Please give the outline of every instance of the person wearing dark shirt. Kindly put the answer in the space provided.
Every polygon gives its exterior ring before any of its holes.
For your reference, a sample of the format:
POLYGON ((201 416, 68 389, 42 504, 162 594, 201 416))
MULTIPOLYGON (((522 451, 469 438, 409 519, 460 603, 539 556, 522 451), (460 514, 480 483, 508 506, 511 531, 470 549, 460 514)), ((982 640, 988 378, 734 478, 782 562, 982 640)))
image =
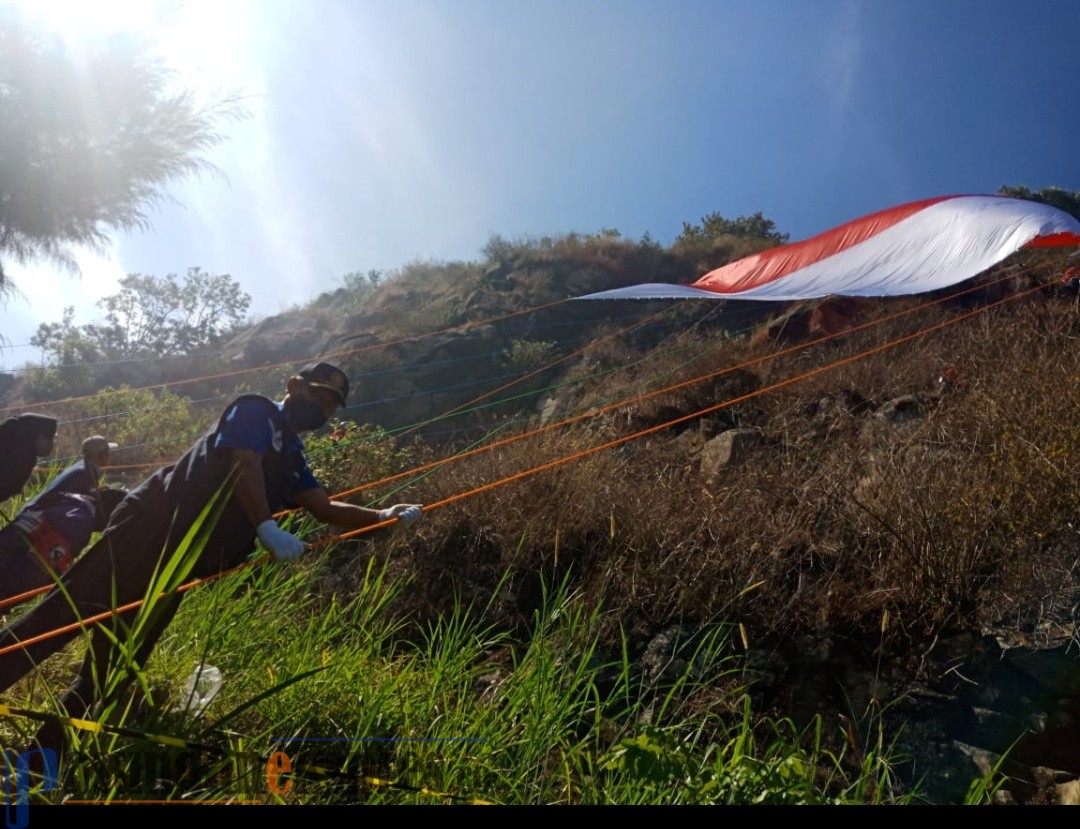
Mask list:
POLYGON ((46 498, 53 492, 68 492, 92 496, 99 488, 103 469, 110 464, 111 451, 117 448, 117 444, 110 442, 102 435, 94 435, 85 439, 82 444, 82 457, 58 475, 39 495, 35 500, 46 498))
POLYGON ((88 494, 55 489, 47 499, 39 498, 22 509, 10 524, 0 529, 0 599, 12 597, 51 584, 68 570, 94 533, 103 531, 111 513, 127 493, 121 488, 100 488, 88 494))
MULTIPOLYGON (((309 470, 299 433, 319 429, 348 398, 347 375, 327 362, 309 364, 288 380, 286 394, 281 404, 257 395, 244 395, 230 403, 219 419, 178 461, 157 471, 128 494, 113 513, 103 535, 67 570, 60 589, 52 589, 40 603, 0 632, 0 651, 90 616, 142 599, 161 564, 180 546, 189 531, 224 490, 224 500, 189 574, 196 579, 211 576, 243 563, 253 551, 256 538, 279 560, 297 559, 307 548, 302 540, 279 526, 271 515, 285 508, 302 508, 320 521, 348 531, 395 519, 408 524, 422 516, 421 504, 398 504, 380 511, 330 499, 309 470)), ((81 671, 62 701, 71 716, 83 716, 94 699, 93 676, 103 677, 116 654, 109 637, 123 639, 135 610, 114 616, 107 632, 96 626, 81 671)), ((6 689, 79 634, 73 631, 0 654, 0 690, 6 689)), ((184 594, 175 592, 160 601, 155 619, 134 658, 140 667, 178 608, 184 594)), ((62 750, 62 731, 54 721, 39 730, 38 744, 62 750)))
POLYGON ((102 476, 102 470, 110 464, 111 450, 118 448, 116 444, 110 442, 100 434, 85 438, 82 445, 82 456, 59 474, 36 496, 25 506, 30 507, 47 501, 59 493, 67 493, 78 494, 93 497, 99 488, 102 476))
POLYGON ((11 523, 0 529, 0 598, 7 598, 48 584, 67 571, 95 532, 104 529, 103 521, 117 504, 116 493, 110 491, 106 501, 99 489, 103 467, 109 465, 110 451, 118 446, 98 434, 83 440, 82 457, 58 475, 36 496, 21 509, 11 523))
POLYGON ((4 501, 21 492, 31 475, 38 458, 51 454, 57 427, 57 419, 33 412, 8 418, 0 426, 0 501, 4 501))

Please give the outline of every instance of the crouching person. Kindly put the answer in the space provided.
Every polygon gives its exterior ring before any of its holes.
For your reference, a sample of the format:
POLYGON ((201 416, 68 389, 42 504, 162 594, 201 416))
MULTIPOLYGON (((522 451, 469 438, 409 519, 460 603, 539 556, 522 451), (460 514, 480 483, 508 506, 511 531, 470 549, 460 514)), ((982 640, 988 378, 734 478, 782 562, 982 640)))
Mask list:
MULTIPOLYGON (((299 434, 320 428, 346 402, 350 383, 338 367, 320 361, 306 366, 289 379, 281 403, 256 395, 242 395, 227 406, 216 423, 174 464, 161 468, 128 493, 112 515, 103 534, 67 571, 60 586, 47 593, 41 602, 0 632, 0 690, 8 688, 79 634, 77 630, 30 643, 33 638, 83 619, 143 599, 160 565, 178 549, 191 529, 225 492, 225 499, 189 575, 198 579, 213 576, 243 563, 253 551, 257 537, 277 560, 294 560, 305 553, 306 543, 277 524, 271 515, 288 507, 303 508, 320 521, 348 531, 391 520, 410 523, 422 516, 421 504, 399 504, 381 511, 330 499, 310 471, 299 434)), ((83 717, 94 700, 94 677, 103 678, 118 656, 107 631, 95 625, 80 673, 62 700, 69 716, 83 717)), ((141 667, 178 608, 184 594, 175 592, 162 599, 134 660, 141 667)), ((48 721, 38 732, 38 745, 60 751, 63 746, 61 725, 48 721)), ((131 610, 100 624, 122 641, 136 611, 131 610)))

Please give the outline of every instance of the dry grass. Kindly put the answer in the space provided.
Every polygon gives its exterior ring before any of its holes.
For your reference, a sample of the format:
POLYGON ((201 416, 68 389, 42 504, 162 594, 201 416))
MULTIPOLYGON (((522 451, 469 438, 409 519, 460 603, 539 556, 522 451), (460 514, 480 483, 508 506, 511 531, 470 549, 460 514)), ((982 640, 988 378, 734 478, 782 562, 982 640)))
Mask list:
MULTIPOLYGON (((959 313, 954 309, 931 309, 635 404, 630 407, 448 465, 416 486, 409 496, 432 504, 663 422, 749 394, 754 396, 715 412, 465 498, 432 513, 395 564, 414 577, 401 609, 420 618, 444 615, 457 600, 488 608, 493 621, 509 629, 528 623, 545 584, 571 573, 576 587, 605 605, 612 637, 619 628, 644 636, 670 623, 741 622, 756 641, 798 636, 863 639, 879 652, 908 653, 941 631, 1007 625, 1032 630, 1048 624, 1073 626, 1080 589, 1076 511, 1080 495, 1080 328, 1075 299, 1053 297, 1003 306, 886 351, 866 352, 959 313), (711 476, 701 470, 701 445, 730 426, 757 429, 764 439, 748 458, 711 476), (910 395, 916 402, 908 422, 887 422, 872 413, 888 400, 910 395), (947 365, 959 367, 957 386, 939 397, 935 380, 947 365), (771 385, 849 357, 849 363, 770 391, 771 385)), ((651 378, 673 383, 780 350, 778 343, 733 341, 720 348, 703 336, 695 360, 654 355, 632 371, 566 394, 565 409, 579 412, 651 378)), ((586 357, 582 365, 629 358, 611 347, 586 357)))

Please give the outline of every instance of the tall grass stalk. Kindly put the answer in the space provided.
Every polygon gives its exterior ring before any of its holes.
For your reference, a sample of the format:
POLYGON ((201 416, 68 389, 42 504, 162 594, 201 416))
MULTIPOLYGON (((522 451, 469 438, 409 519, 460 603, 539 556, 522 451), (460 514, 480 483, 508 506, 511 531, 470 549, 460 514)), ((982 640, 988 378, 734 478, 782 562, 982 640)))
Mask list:
MULTIPOLYGON (((401 587, 373 557, 349 597, 322 592, 318 562, 249 568, 190 592, 148 666, 124 665, 139 675, 141 695, 114 698, 95 715, 115 725, 212 745, 215 753, 189 751, 127 736, 78 733, 58 790, 40 795, 44 799, 253 801, 265 803, 438 803, 453 798, 508 804, 612 804, 897 802, 903 799, 869 764, 859 773, 874 776, 873 793, 821 747, 819 722, 805 728, 755 717, 749 697, 735 682, 740 666, 723 627, 698 639, 684 670, 662 685, 638 675, 626 643, 607 654, 598 645, 606 619, 602 608, 588 605, 566 580, 547 589, 527 636, 516 637, 485 622, 485 609, 459 605, 419 630, 392 611, 401 587), (202 715, 187 710, 180 682, 195 668, 209 664, 219 667, 224 678, 220 693, 202 715), (296 768, 287 791, 269 789, 264 760, 282 751, 296 768)), ((201 536, 194 530, 159 577, 156 590, 181 579, 201 536)), ((120 642, 125 654, 135 653, 137 641, 120 642)), ((120 687, 110 674, 105 690, 120 687)))

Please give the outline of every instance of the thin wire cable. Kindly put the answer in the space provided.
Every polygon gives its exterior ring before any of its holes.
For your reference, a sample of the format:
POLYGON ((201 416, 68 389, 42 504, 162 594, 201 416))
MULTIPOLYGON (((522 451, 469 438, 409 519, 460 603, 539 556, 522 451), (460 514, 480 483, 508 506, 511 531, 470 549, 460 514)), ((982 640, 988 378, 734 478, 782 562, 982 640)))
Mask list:
MULTIPOLYGON (((1020 291, 949 319, 848 356, 697 411, 559 458, 448 497, 423 507, 424 512, 442 508, 502 486, 528 478, 540 473, 621 445, 682 423, 754 398, 898 346, 984 313, 998 306, 1043 289, 1043 284, 1020 291)), ((0 648, 0 656, 96 623, 140 607, 146 600, 137 600, 112 610, 103 612, 17 643, 0 648)), ((397 523, 397 517, 310 542, 309 549, 331 545, 397 523)), ((267 555, 217 573, 182 585, 174 592, 181 593, 234 572, 272 560, 272 556, 267 555)), ((825 337, 821 341, 858 330, 864 325, 825 337)), ((0 607, 8 606, 11 600, 3 600, 0 607)), ((875 322, 884 322, 888 317, 875 322)))
POLYGON ((427 333, 367 345, 359 348, 342 350, 308 358, 286 360, 269 365, 212 374, 121 390, 104 390, 92 395, 75 396, 51 401, 41 401, 0 408, 0 414, 32 408, 86 400, 113 392, 152 390, 185 385, 191 383, 237 376, 294 365, 300 365, 317 360, 328 360, 376 349, 415 341, 436 335, 462 331, 562 304, 571 300, 562 299, 480 321, 475 321, 427 333))
POLYGON ((491 444, 441 459, 370 482, 334 495, 336 499, 344 498, 366 489, 386 484, 417 473, 501 447, 583 421, 617 409, 637 403, 733 372, 788 355, 824 342, 916 313, 925 309, 963 296, 986 286, 973 287, 864 323, 805 342, 800 343, 692 378, 662 387, 630 398, 626 398, 593 410, 516 435, 501 440, 491 444))

